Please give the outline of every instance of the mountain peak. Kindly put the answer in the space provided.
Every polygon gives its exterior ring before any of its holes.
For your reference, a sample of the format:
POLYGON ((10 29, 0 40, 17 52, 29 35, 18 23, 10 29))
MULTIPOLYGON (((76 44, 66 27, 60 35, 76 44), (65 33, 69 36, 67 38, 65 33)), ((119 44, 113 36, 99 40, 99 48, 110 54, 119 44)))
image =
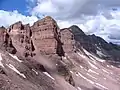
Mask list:
POLYGON ((85 35, 85 34, 82 30, 82 28, 81 30, 78 26, 74 25, 71 25, 73 26, 69 27, 74 34, 76 34, 85 35))

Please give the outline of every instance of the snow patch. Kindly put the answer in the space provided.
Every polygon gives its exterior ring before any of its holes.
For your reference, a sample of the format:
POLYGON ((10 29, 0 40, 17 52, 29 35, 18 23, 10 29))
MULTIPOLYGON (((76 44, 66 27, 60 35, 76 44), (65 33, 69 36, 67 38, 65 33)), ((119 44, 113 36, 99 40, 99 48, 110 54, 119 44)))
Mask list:
POLYGON ((105 56, 107 55, 105 55, 100 51, 96 50, 97 53, 100 57, 105 56))
POLYGON ((106 78, 102 78, 105 80, 106 80, 106 78))
POLYGON ((96 85, 100 87, 108 90, 108 88, 98 83, 95 83, 96 85))
POLYGON ((89 58, 94 61, 95 61, 95 57, 94 59, 90 54, 89 57, 89 58))
POLYGON ((81 54, 78 52, 77 54, 83 58, 87 58, 86 57, 85 55, 81 54))
POLYGON ((81 67, 83 70, 84 67, 80 65, 80 69, 81 67))
POLYGON ((98 75, 100 74, 90 69, 87 71, 98 75))
POLYGON ((79 87, 77 87, 78 90, 83 90, 79 87))
POLYGON ((100 47, 99 48, 96 44, 98 50, 101 50, 100 47))
POLYGON ((61 57, 66 60, 68 58, 65 57, 61 57))
POLYGON ((92 84, 94 84, 94 82, 88 79, 78 72, 79 77, 80 76, 87 81, 92 84))
POLYGON ((112 66, 111 64, 111 68, 114 68, 113 64, 112 66))
POLYGON ((97 80, 98 79, 94 77, 88 73, 86 74, 92 78, 97 80))
POLYGON ((17 56, 10 54, 9 55, 19 62, 24 62, 20 60, 19 60, 17 56))
POLYGON ((111 71, 110 74, 113 74, 111 71))
POLYGON ((83 49, 83 51, 84 51, 86 55, 90 56, 91 55, 87 50, 83 49))
POLYGON ((90 65, 92 67, 96 69, 99 69, 97 67, 88 61, 88 62, 90 65))
POLYGON ((80 75, 76 74, 77 77, 80 75))
POLYGON ((71 59, 71 57, 67 54, 64 55, 67 56, 63 58, 65 59, 71 59))
POLYGON ((99 58, 93 55, 84 49, 83 50, 88 56, 92 56, 92 58, 90 57, 92 60, 96 60, 100 62, 105 62, 105 60, 99 58))
POLYGON ((103 63, 104 62, 106 61, 102 59, 96 57, 96 60, 103 63))
POLYGON ((73 74, 73 71, 71 71, 69 72, 73 74))
POLYGON ((24 78, 26 78, 26 76, 18 71, 14 66, 10 64, 8 66, 6 63, 7 66, 18 74, 24 78))
POLYGON ((108 64, 107 67, 110 67, 108 64))
POLYGON ((2 62, 3 58, 2 60, 2 54, 0 52, 0 67, 1 65, 4 69, 4 66, 2 62))
POLYGON ((32 69, 32 71, 36 73, 38 76, 38 72, 36 70, 32 69))
POLYGON ((45 72, 43 72, 43 73, 52 79, 55 80, 49 73, 45 72))
POLYGON ((109 74, 109 72, 103 69, 102 70, 102 71, 109 74))

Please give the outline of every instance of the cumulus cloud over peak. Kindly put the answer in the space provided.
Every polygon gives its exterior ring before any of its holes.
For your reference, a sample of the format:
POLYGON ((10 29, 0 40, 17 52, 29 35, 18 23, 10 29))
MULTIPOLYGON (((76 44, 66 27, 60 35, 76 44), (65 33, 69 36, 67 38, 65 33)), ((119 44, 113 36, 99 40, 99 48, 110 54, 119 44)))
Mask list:
POLYGON ((16 10, 12 11, 8 11, 0 10, 0 26, 6 26, 6 27, 18 21, 22 21, 24 25, 25 24, 29 24, 28 23, 31 25, 36 21, 39 19, 35 16, 26 16, 21 14, 16 10))
MULTIPOLYGON (((96 15, 98 11, 105 8, 116 7, 120 6, 120 1, 118 0, 34 0, 35 4, 36 3, 34 7, 32 7, 31 12, 33 14, 39 15, 42 14, 51 15, 59 19, 65 19, 68 18, 66 19, 70 18, 68 19, 75 17, 73 18, 80 17, 82 14, 87 15, 96 15), (64 14, 62 17, 61 14, 62 14, 64 13, 64 14)), ((27 0, 30 1, 32 0, 27 0)), ((33 1, 32 2, 33 4, 33 1)))
MULTIPOLYGON (((86 34, 95 34, 102 37, 109 42, 120 43, 120 33, 119 35, 120 27, 120 8, 119 10, 120 4, 120 0, 34 0, 34 3, 36 3, 36 5, 32 7, 30 13, 33 15, 40 16, 45 15, 49 15, 53 17, 57 20, 59 25, 61 28, 68 27, 74 24, 79 26, 86 34)), ((31 2, 29 0, 27 1, 31 2)))
POLYGON ((73 14, 77 14, 77 12, 81 10, 79 10, 81 7, 81 5, 82 7, 87 0, 37 0, 37 5, 34 7, 33 8, 31 11, 31 14, 36 15, 42 15, 40 14, 50 15, 54 17, 54 18, 61 19, 69 19, 73 16, 75 15, 73 14), (64 14, 61 18, 61 13, 62 15, 64 12, 64 14))
POLYGON ((107 19, 104 15, 98 15, 96 16, 92 19, 86 21, 86 23, 82 24, 81 24, 80 28, 82 25, 83 28, 81 29, 85 30, 86 33, 91 34, 95 34, 102 37, 103 38, 109 42, 118 43, 120 43, 120 33, 119 35, 120 29, 120 22, 119 24, 120 20, 120 19, 117 19, 119 18, 115 16, 118 15, 120 12, 118 11, 114 12, 116 11, 112 11, 110 12, 112 16, 112 18, 111 19, 107 19))

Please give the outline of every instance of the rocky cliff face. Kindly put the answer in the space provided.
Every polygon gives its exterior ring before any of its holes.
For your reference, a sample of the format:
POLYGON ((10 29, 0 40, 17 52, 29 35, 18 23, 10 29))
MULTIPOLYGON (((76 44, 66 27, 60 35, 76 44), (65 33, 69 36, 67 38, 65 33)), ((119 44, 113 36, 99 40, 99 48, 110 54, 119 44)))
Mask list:
POLYGON ((29 24, 27 25, 23 25, 22 22, 18 22, 10 26, 9 31, 10 32, 8 32, 12 40, 12 43, 13 45, 17 50, 19 52, 26 57, 28 56, 32 56, 35 54, 31 53, 35 50, 34 49, 33 43, 31 38, 32 34, 31 28, 30 28, 29 24))
POLYGON ((62 47, 63 45, 63 49, 65 53, 70 53, 75 51, 75 42, 73 33, 71 32, 69 28, 65 28, 67 29, 61 29, 60 32, 60 37, 62 43, 63 43, 62 47))
POLYGON ((43 18, 45 19, 40 20, 35 23, 34 24, 32 28, 32 36, 33 42, 37 50, 38 50, 43 53, 48 54, 52 53, 50 54, 55 54, 56 52, 57 46, 58 32, 58 28, 56 23, 52 18, 48 16, 49 17, 43 18))
POLYGON ((0 30, 0 46, 3 51, 7 51, 13 54, 17 53, 16 52, 16 50, 13 45, 12 42, 10 35, 8 34, 6 29, 3 27, 1 27, 0 30))
POLYGON ((12 25, 7 29, 3 27, 0 28, 0 90, 28 90, 26 89, 33 90, 119 90, 120 88, 120 71, 119 67, 120 63, 120 46, 111 43, 107 43, 106 41, 99 37, 94 35, 87 35, 78 27, 74 25, 69 28, 61 29, 60 30, 55 20, 49 16, 35 22, 33 26, 29 26, 29 24, 23 26, 22 22, 18 22, 12 25))
POLYGON ((58 32, 59 32, 59 28, 58 28, 57 24, 51 17, 47 16, 47 17, 34 23, 35 24, 31 27, 28 25, 23 25, 22 22, 18 22, 10 26, 9 31, 9 33, 12 39, 12 42, 17 49, 19 49, 16 51, 19 51, 24 54, 23 55, 27 57, 28 56, 33 56, 36 54, 33 52, 39 52, 46 55, 50 54, 54 54, 61 53, 58 49, 58 47, 61 47, 62 50, 62 45, 60 40, 58 32))

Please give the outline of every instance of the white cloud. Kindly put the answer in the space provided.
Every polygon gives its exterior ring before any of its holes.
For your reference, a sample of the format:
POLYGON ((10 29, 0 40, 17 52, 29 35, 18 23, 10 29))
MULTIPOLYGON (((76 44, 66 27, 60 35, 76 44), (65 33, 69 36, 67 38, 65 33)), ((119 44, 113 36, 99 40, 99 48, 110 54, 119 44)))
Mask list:
POLYGON ((57 20, 60 27, 63 28, 68 27, 74 24, 79 26, 85 32, 88 34, 93 34, 93 33, 97 35, 102 37, 109 42, 120 43, 120 33, 119 35, 120 27, 120 9, 119 11, 120 4, 120 0, 34 0, 34 2, 32 0, 32 3, 37 3, 32 7, 31 6, 30 13, 33 15, 40 16, 45 15, 49 15, 56 19, 57 20))
MULTIPOLYGON (((84 6, 84 3, 88 0, 35 0, 36 6, 32 7, 31 7, 30 11, 31 9, 31 14, 34 15, 38 15, 38 16, 43 14, 52 16, 57 19, 66 19, 71 17, 74 16, 75 13, 79 11, 79 7, 80 9, 83 4, 84 6), (73 10, 74 7, 75 7, 77 8, 73 10), (63 14, 64 14, 63 16, 62 14, 63 14), (62 16, 61 18, 61 14, 62 16)), ((31 3, 33 3, 32 1, 31 3)))
POLYGON ((45 13, 47 13, 45 12, 50 13, 56 13, 57 11, 57 9, 50 0, 48 1, 43 1, 41 5, 39 5, 34 8, 33 9, 34 12, 31 13, 35 14, 38 12, 45 13))
POLYGON ((38 15, 44 14, 46 15, 50 15, 58 19, 71 19, 75 18, 73 19, 77 18, 77 19, 81 17, 82 14, 87 15, 96 15, 98 12, 98 10, 103 10, 105 8, 117 7, 120 6, 120 1, 118 0, 34 0, 34 2, 30 0, 27 0, 27 2, 32 3, 29 5, 34 4, 34 6, 31 6, 33 7, 29 6, 30 7, 31 7, 31 12, 31 14, 38 15))
POLYGON ((22 21, 24 25, 25 24, 26 24, 30 23, 31 25, 36 21, 39 19, 35 16, 26 16, 21 14, 16 10, 12 11, 8 11, 0 10, 0 26, 8 26, 18 21, 22 21))
POLYGON ((120 11, 109 11, 109 12, 112 16, 112 18, 110 19, 108 19, 102 14, 95 16, 93 16, 93 18, 86 21, 86 23, 80 25, 84 28, 81 28, 86 31, 84 32, 91 34, 95 34, 102 37, 103 38, 109 42, 111 42, 115 43, 120 44, 120 33, 119 35, 120 29, 120 18, 118 16, 120 13, 120 11))

